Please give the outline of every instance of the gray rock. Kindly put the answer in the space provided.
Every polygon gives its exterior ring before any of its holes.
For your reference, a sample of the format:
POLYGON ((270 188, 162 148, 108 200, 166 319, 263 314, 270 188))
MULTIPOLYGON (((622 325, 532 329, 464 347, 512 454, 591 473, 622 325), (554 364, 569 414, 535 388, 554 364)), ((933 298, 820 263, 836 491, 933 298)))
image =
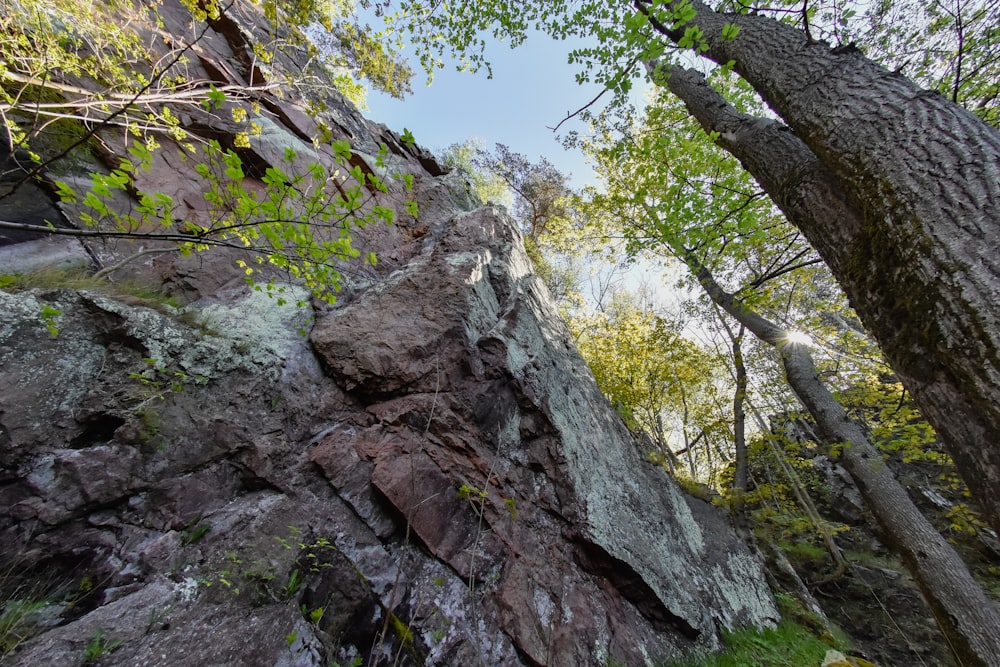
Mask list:
MULTIPOLYGON (((4 665, 77 665, 96 636, 106 648, 97 665, 324 665, 362 657, 365 664, 484 665, 644 665, 720 645, 720 630, 773 623, 778 617, 759 564, 716 509, 684 496, 663 471, 643 461, 637 443, 601 394, 531 266, 512 220, 500 208, 477 208, 461 182, 385 128, 367 122, 339 96, 328 92, 323 119, 337 138, 349 138, 362 170, 394 169, 414 175, 413 192, 393 183, 377 202, 397 210, 397 224, 357 230, 355 246, 379 254, 378 266, 349 271, 350 297, 315 310, 302 290, 288 284, 283 302, 246 289, 230 252, 179 258, 161 254, 152 266, 137 263, 133 271, 189 301, 184 310, 110 291, 40 290, 0 294, 0 572, 18 572, 3 589, 28 591, 46 613, 4 665), (408 199, 418 203, 419 221, 404 213, 408 199), (376 165, 381 143, 389 150, 376 165)), ((276 161, 290 148, 303 158, 327 160, 328 151, 302 141, 315 130, 302 100, 261 94, 265 131, 254 152, 260 168, 276 161)), ((195 68, 225 83, 263 74, 246 57, 255 17, 241 4, 239 12, 212 25, 195 68)), ((165 137, 150 172, 141 176, 184 205, 193 220, 207 213, 197 177, 178 167, 182 149, 165 137)), ((163 29, 181 30, 186 19, 178 4, 167 2, 163 29)), ((283 53, 273 67, 295 66, 283 53)), ((185 122, 209 122, 191 110, 185 122)))

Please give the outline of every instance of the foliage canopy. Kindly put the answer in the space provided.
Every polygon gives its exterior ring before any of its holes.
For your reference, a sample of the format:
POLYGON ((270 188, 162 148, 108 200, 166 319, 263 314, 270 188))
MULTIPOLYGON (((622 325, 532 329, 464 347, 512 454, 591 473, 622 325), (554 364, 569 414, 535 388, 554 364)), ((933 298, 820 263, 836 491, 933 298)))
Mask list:
MULTIPOLYGON (((117 237, 170 246, 185 254, 217 247, 241 248, 252 256, 242 263, 249 281, 258 288, 274 288, 272 271, 263 285, 257 283, 258 272, 267 265, 305 283, 313 292, 330 300, 339 288, 344 262, 361 254, 352 246, 351 230, 379 222, 392 222, 396 211, 375 200, 389 191, 388 180, 394 177, 409 185, 413 177, 389 173, 384 145, 371 167, 363 167, 346 140, 335 139, 328 124, 317 117, 317 136, 300 150, 285 148, 282 158, 264 167, 251 160, 251 147, 269 124, 262 102, 267 96, 282 96, 282 84, 306 84, 321 71, 303 72, 288 82, 289 72, 276 60, 285 49, 299 50, 309 41, 302 30, 319 23, 333 30, 349 64, 398 95, 408 86, 409 70, 370 38, 345 24, 351 5, 341 2, 263 2, 262 12, 273 28, 266 40, 251 44, 250 84, 207 79, 192 62, 198 44, 231 6, 183 1, 190 14, 186 41, 177 34, 176 15, 161 13, 160 5, 123 0, 103 4, 30 0, 0 17, 0 108, 7 146, 0 202, 30 183, 57 194, 69 218, 82 224, 77 230, 56 219, 44 231, 92 239, 117 237), (164 160, 184 164, 204 182, 204 203, 194 211, 157 186, 146 173, 164 160), (222 144, 213 126, 231 126, 230 143, 222 144), (257 71, 266 72, 271 82, 261 81, 257 71)), ((40 229, 32 224, 2 222, 5 228, 25 231, 40 229)))

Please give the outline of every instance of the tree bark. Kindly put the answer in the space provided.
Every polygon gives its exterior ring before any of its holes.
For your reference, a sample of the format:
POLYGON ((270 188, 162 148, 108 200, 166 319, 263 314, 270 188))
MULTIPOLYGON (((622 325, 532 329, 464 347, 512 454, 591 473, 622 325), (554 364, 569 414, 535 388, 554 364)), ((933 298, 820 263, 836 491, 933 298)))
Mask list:
MULTIPOLYGON (((709 48, 705 55, 718 63, 735 61, 735 68, 785 122, 749 118, 727 107, 711 109, 709 87, 687 71, 675 67, 670 77, 653 78, 679 95, 706 128, 722 132, 719 143, 738 157, 824 258, 863 321, 945 445, 992 526, 1000 532, 1000 131, 953 103, 873 63, 852 47, 833 48, 808 39, 804 32, 759 15, 721 15, 696 0, 694 24, 702 29, 709 48), (721 38, 725 23, 741 28, 735 39, 721 38), (691 96, 677 92, 684 85, 691 96)), ((652 22, 667 38, 677 41, 684 31, 652 22)), ((636 5, 650 13, 649 4, 640 0, 636 5)))
POLYGON ((746 395, 748 381, 746 367, 743 360, 741 345, 744 331, 742 326, 738 335, 731 336, 734 365, 736 373, 736 386, 733 399, 734 425, 734 453, 735 465, 733 487, 735 499, 734 506, 734 511, 737 515, 738 525, 745 527, 744 497, 748 486, 748 458, 745 434, 745 417, 744 402, 746 395))
POLYGON ((760 339, 774 347, 780 354, 787 381, 815 421, 826 444, 840 444, 842 451, 840 459, 851 476, 876 520, 881 533, 900 555, 919 586, 958 663, 967 666, 1000 666, 1000 615, 953 548, 922 514, 888 468, 881 455, 869 441, 863 429, 854 422, 817 376, 810 354, 805 346, 787 343, 786 331, 744 306, 717 284, 712 275, 692 253, 682 256, 712 300, 760 339))
POLYGON ((746 327, 741 325, 738 333, 734 333, 717 307, 716 313, 731 343, 735 382, 733 404, 734 476, 732 486, 732 500, 731 512, 737 529, 742 539, 748 542, 752 537, 749 520, 745 506, 745 497, 748 487, 748 455, 746 443, 746 417, 744 405, 747 391, 748 377, 742 351, 742 342, 746 327))

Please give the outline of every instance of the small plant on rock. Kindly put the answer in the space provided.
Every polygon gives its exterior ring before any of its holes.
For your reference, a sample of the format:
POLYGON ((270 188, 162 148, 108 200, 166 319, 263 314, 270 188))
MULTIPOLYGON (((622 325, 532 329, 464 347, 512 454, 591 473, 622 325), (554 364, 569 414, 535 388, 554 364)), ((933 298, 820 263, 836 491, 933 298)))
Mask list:
POLYGON ((38 628, 37 616, 50 604, 43 600, 17 599, 9 599, 4 603, 3 608, 0 612, 0 656, 7 654, 36 633, 38 628))
POLYGON ((98 628, 90 642, 86 646, 84 651, 83 662, 84 665, 93 665, 99 658, 108 653, 112 652, 121 646, 123 642, 119 640, 113 640, 105 636, 103 629, 98 628))

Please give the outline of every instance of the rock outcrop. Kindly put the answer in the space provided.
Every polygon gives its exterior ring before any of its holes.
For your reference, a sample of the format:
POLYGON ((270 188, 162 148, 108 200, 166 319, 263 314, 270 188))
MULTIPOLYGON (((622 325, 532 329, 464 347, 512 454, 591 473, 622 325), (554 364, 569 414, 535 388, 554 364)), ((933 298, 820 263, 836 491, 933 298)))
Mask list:
MULTIPOLYGON (((7 612, 22 608, 17 647, 2 660, 11 665, 75 665, 91 654, 93 664, 164 665, 326 665, 333 664, 520 665, 657 664, 692 651, 719 648, 720 630, 773 623, 778 616, 758 558, 742 545, 717 509, 683 494, 664 471, 644 461, 635 440, 600 392, 524 252, 516 227, 503 209, 475 206, 461 183, 383 127, 367 122, 339 97, 330 93, 321 119, 351 141, 355 159, 374 170, 380 144, 388 150, 380 160, 416 177, 412 193, 395 186, 382 199, 402 211, 405 199, 417 201, 420 219, 400 215, 396 226, 359 232, 358 245, 379 252, 380 263, 350 276, 349 287, 334 307, 311 304, 306 291, 289 283, 280 300, 248 289, 224 252, 186 259, 165 255, 135 271, 189 302, 183 307, 113 289, 40 288, 0 293, 0 579, 7 612)), ((288 99, 263 105, 267 130, 254 150, 265 164, 289 146, 320 161, 329 157, 304 140, 314 120, 288 99)), ((206 76, 253 77, 234 52, 252 30, 217 21, 215 51, 201 54, 206 76)), ((177 201, 196 201, 198 182, 165 174, 177 201)), ((29 256, 37 241, 6 248, 8 258, 29 256)))

